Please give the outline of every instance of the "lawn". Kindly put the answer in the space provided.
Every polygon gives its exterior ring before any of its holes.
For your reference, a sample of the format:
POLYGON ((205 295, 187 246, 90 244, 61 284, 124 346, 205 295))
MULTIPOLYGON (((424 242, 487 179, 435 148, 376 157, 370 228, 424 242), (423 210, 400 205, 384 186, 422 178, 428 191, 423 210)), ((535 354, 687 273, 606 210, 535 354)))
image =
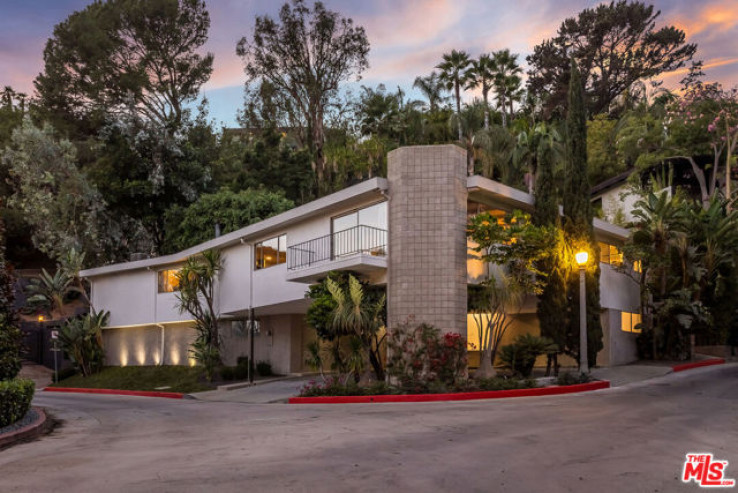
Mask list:
POLYGON ((129 366, 127 367, 106 367, 101 372, 86 378, 79 375, 72 376, 52 385, 53 387, 86 388, 150 391, 159 390, 170 392, 190 393, 215 389, 215 387, 202 380, 202 368, 181 366, 129 366), (160 387, 169 387, 164 390, 160 387))

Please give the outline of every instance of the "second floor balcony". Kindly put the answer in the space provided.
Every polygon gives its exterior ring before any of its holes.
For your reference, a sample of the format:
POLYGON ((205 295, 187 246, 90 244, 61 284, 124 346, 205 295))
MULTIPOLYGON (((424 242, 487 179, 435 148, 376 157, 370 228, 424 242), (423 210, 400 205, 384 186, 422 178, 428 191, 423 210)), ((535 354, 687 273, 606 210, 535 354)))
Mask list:
POLYGON ((335 270, 349 270, 364 273, 387 269, 387 230, 365 225, 359 225, 287 247, 287 279, 291 281, 306 282, 313 282, 323 277, 329 272, 335 270))

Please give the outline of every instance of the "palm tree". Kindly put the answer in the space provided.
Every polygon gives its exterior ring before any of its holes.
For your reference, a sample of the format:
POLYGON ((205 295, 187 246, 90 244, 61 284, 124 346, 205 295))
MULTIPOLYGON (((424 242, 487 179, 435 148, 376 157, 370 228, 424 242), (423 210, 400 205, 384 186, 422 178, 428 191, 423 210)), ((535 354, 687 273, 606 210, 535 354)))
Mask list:
MULTIPOLYGON (((511 93, 515 91, 511 87, 519 87, 520 83, 520 79, 519 75, 523 72, 517 62, 518 54, 511 54, 509 48, 492 53, 495 68, 494 85, 497 94, 498 102, 502 110, 502 119, 503 127, 507 127, 507 116, 506 112, 511 93)), ((512 109, 510 106, 511 112, 512 116, 512 109)))
MULTIPOLYGON (((384 294, 377 302, 370 302, 365 295, 363 287, 359 281, 353 276, 349 274, 348 287, 345 291, 336 281, 330 278, 326 279, 326 286, 336 304, 333 314, 333 329, 339 332, 351 334, 361 345, 368 356, 371 365, 378 381, 383 381, 385 376, 382 360, 382 345, 385 334, 380 335, 380 331, 384 325, 383 314, 385 302, 384 294)), ((356 347, 352 345, 351 367, 350 371, 355 372, 361 368, 355 357, 356 347)))
MULTIPOLYGON (((440 78, 445 84, 448 90, 453 90, 456 106, 456 111, 457 115, 461 113, 461 89, 465 86, 467 78, 467 70, 471 62, 468 52, 462 51, 452 50, 452 52, 443 55, 443 61, 435 67, 441 71, 440 78)), ((463 140, 461 123, 459 120, 458 129, 458 141, 463 140)))
POLYGON ((462 138, 460 139, 467 151, 467 172, 470 176, 474 174, 475 168, 475 151, 478 141, 476 140, 484 138, 484 133, 479 131, 482 129, 485 116, 485 109, 483 101, 476 99, 470 104, 464 105, 463 110, 458 114, 451 115, 450 124, 456 126, 462 130, 462 138))
POLYGON ((535 179, 538 169, 538 161, 541 154, 549 152, 555 162, 560 161, 564 155, 563 141, 560 135, 554 127, 541 122, 530 128, 524 129, 518 134, 516 146, 512 156, 514 167, 519 170, 527 169, 527 184, 529 193, 533 194, 535 187, 535 179))
POLYGON ((482 97, 485 106, 484 115, 484 128, 486 131, 489 127, 489 93, 493 86, 496 69, 495 60, 488 54, 482 54, 478 60, 472 61, 472 67, 467 72, 467 76, 468 80, 466 88, 470 90, 480 86, 482 93, 482 97))
POLYGON ((429 76, 423 77, 416 77, 412 87, 416 88, 428 99, 429 111, 434 112, 445 102, 446 98, 443 94, 445 90, 445 84, 441 79, 437 72, 433 71, 429 76))
POLYGON ((52 276, 44 268, 38 278, 32 279, 26 289, 29 305, 42 306, 48 309, 52 315, 55 312, 61 315, 62 308, 68 300, 68 296, 72 293, 82 293, 82 291, 73 285, 74 280, 65 270, 60 268, 52 276))

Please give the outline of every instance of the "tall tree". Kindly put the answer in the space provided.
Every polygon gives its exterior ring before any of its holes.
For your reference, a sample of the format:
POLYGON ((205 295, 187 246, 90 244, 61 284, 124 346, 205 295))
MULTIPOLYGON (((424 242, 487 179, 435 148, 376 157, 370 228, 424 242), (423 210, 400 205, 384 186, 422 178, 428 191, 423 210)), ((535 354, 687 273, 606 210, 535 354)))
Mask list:
POLYGON ((560 26, 556 37, 546 40, 534 48, 533 54, 527 57, 530 67, 528 85, 529 90, 544 101, 544 115, 564 115, 569 80, 569 59, 573 57, 577 62, 583 75, 589 116, 607 111, 611 102, 637 81, 650 78, 681 67, 692 58, 697 48, 695 44, 685 44, 685 32, 672 26, 656 29, 656 21, 661 13, 651 6, 639 1, 621 1, 600 4, 596 7, 583 10, 578 16, 566 19, 560 26))
POLYGON ((494 67, 494 75, 493 82, 502 115, 502 121, 503 127, 507 127, 507 111, 509 105, 510 113, 510 118, 512 118, 512 100, 520 85, 521 81, 519 74, 523 72, 517 62, 518 55, 511 53, 509 49, 504 49, 493 53, 494 67))
POLYGON ((213 54, 201 55, 197 52, 207 40, 210 18, 203 0, 108 0, 94 2, 83 10, 74 13, 56 27, 44 50, 44 70, 34 81, 42 114, 58 128, 84 135, 95 133, 104 120, 132 110, 141 118, 155 122, 162 127, 177 127, 183 119, 186 105, 197 97, 201 85, 208 80, 212 71, 213 54))
POLYGON ((565 244, 577 251, 583 249, 589 253, 591 261, 586 269, 586 303, 588 342, 588 348, 579 348, 579 302, 578 291, 579 274, 574 267, 569 271, 567 292, 571 310, 569 314, 567 349, 572 356, 578 355, 581 350, 588 350, 588 360, 594 365, 596 361, 596 355, 602 347, 602 329, 600 319, 599 270, 599 248, 594 236, 592 207, 590 199, 590 188, 587 165, 587 132, 583 82, 576 61, 572 59, 566 124, 567 134, 567 161, 566 180, 563 197, 565 244))
POLYGON ((327 10, 322 2, 316 2, 311 9, 301 0, 292 0, 291 4, 286 2, 280 10, 278 22, 267 16, 257 16, 252 39, 242 37, 237 46, 237 53, 244 61, 248 84, 256 84, 267 81, 287 96, 308 129, 308 142, 313 155, 315 172, 320 187, 323 183, 326 172, 324 146, 326 137, 325 124, 326 112, 329 106, 338 96, 340 83, 359 76, 368 66, 369 43, 363 27, 355 26, 352 19, 341 17, 339 13, 327 10))
POLYGON ((433 71, 431 74, 425 77, 418 77, 414 80, 413 87, 418 89, 425 97, 428 101, 428 108, 431 113, 437 111, 447 98, 444 95, 445 85, 437 72, 433 71))
MULTIPOLYGON (((554 173, 559 144, 555 137, 555 131, 538 131, 539 137, 533 150, 536 155, 535 210, 532 216, 532 224, 541 227, 547 227, 556 233, 556 241, 549 246, 549 254, 540 260, 536 266, 542 287, 537 304, 537 313, 542 337, 551 338, 561 352, 566 347, 566 329, 567 323, 566 314, 568 302, 566 292, 566 266, 563 261, 562 248, 561 220, 559 210, 559 196, 554 173)), ((548 356, 546 375, 550 374, 552 367, 555 375, 558 375, 558 360, 555 352, 548 356)))
MULTIPOLYGON (((468 74, 467 70, 472 62, 467 52, 463 51, 452 50, 451 53, 447 53, 443 55, 441 63, 435 67, 440 70, 440 78, 445 83, 448 90, 452 90, 454 95, 457 115, 461 114, 461 91, 464 87, 467 81, 468 74)), ((457 125, 459 142, 463 139, 461 120, 459 120, 457 125)))
MULTIPOLYGON (((485 105, 484 116, 484 128, 486 131, 489 127, 489 94, 493 87, 494 80, 497 70, 496 60, 489 54, 483 54, 477 59, 472 61, 472 66, 467 72, 467 88, 472 89, 479 87, 482 93, 482 99, 485 105)), ((503 115, 503 122, 505 121, 503 115)))

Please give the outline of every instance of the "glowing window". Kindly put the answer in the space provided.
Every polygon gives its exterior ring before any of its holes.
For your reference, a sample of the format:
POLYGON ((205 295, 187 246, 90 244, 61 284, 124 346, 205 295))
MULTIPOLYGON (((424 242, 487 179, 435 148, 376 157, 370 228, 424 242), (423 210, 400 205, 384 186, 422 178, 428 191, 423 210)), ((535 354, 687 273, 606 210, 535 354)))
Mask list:
POLYGON ((158 271, 158 293, 170 293, 179 290, 179 281, 177 277, 177 273, 179 272, 179 269, 172 269, 168 270, 158 271))
POLYGON ((600 262, 605 263, 611 265, 618 266, 622 265, 623 261, 623 255, 621 250, 616 246, 607 243, 599 242, 600 254, 600 262))
POLYGON ((642 322, 641 316, 639 313, 621 312, 621 330, 625 332, 636 333, 640 333, 641 329, 635 327, 642 322))
POLYGON ((262 269, 274 266, 280 264, 286 263, 286 252, 287 246, 286 235, 280 235, 280 236, 255 244, 255 269, 262 269))

